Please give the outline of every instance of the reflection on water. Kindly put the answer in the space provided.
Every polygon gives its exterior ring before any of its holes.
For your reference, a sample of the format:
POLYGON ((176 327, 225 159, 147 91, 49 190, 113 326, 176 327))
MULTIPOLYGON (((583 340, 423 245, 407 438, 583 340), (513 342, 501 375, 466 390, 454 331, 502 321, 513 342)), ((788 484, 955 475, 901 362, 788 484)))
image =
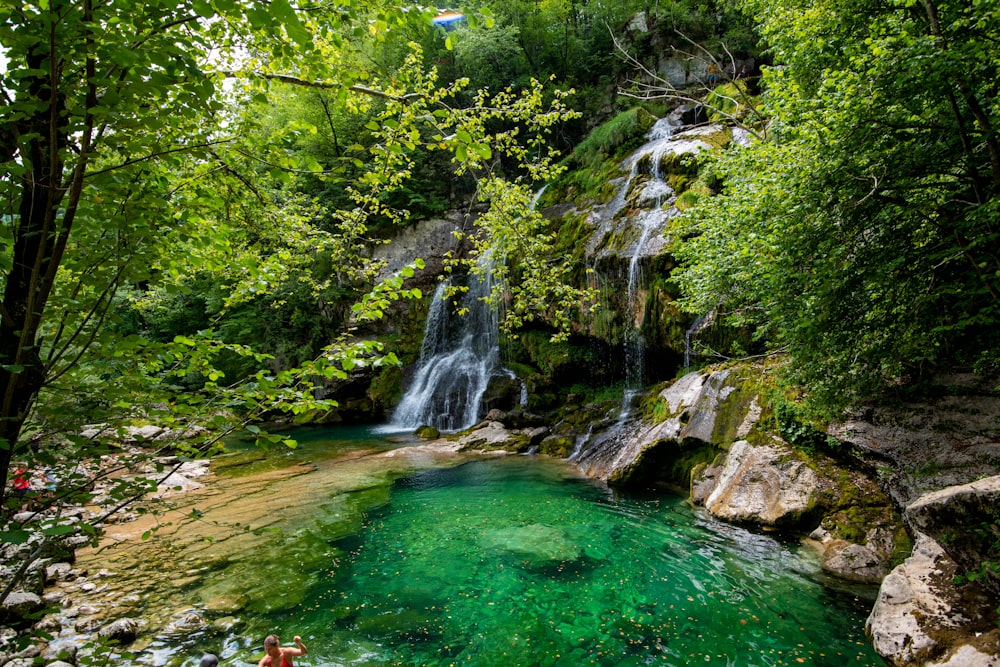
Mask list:
POLYGON ((816 562, 795 546, 714 521, 675 497, 614 494, 561 461, 521 456, 485 459, 388 442, 365 431, 297 431, 300 448, 263 455, 246 448, 221 461, 210 493, 185 495, 157 538, 124 550, 82 555, 81 567, 105 567, 124 576, 101 581, 108 591, 90 600, 133 604, 126 614, 144 619, 153 638, 138 641, 135 663, 193 667, 204 650, 218 653, 228 665, 252 664, 262 655, 260 645, 265 634, 302 635, 310 651, 296 666, 454 665, 507 666, 562 665, 880 665, 861 630, 870 603, 822 585, 816 562))

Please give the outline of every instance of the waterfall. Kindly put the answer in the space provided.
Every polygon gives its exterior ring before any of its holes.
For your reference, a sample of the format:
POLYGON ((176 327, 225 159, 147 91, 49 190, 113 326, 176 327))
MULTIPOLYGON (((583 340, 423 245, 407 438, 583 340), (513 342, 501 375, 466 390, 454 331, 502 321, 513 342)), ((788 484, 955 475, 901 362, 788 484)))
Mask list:
POLYGON ((702 328, 703 316, 698 316, 691 326, 685 331, 685 338, 684 363, 683 361, 684 368, 689 368, 692 364, 694 355, 692 341, 694 335, 702 328))
POLYGON ((644 314, 639 292, 642 283, 641 258, 651 234, 660 228, 671 213, 663 209, 664 202, 673 196, 673 191, 661 175, 660 163, 664 155, 669 151, 674 125, 669 119, 659 119, 647 135, 649 142, 631 156, 630 173, 625 185, 616 195, 613 205, 621 209, 640 160, 646 156, 650 157, 650 179, 639 196, 639 201, 650 207, 637 216, 641 234, 632 250, 629 263, 627 289, 627 312, 632 324, 626 331, 624 337, 625 389, 618 421, 623 422, 630 414, 632 401, 644 383, 645 353, 645 343, 641 330, 644 314), (622 204, 616 203, 621 198, 622 204))
POLYGON ((484 270, 482 278, 470 274, 468 281, 468 290, 462 297, 462 308, 467 311, 463 317, 453 313, 444 297, 448 284, 442 282, 435 293, 427 319, 418 367, 413 380, 396 409, 388 429, 406 430, 428 425, 445 431, 459 430, 473 426, 478 421, 483 397, 490 379, 499 366, 499 332, 497 311, 483 299, 491 293, 493 286, 488 257, 482 262, 484 270))
MULTIPOLYGON (((647 158, 651 161, 649 179, 632 201, 643 209, 632 217, 630 227, 639 231, 638 237, 629 252, 625 311, 629 322, 624 335, 625 386, 617 420, 607 430, 594 434, 588 433, 586 438, 577 443, 569 458, 588 474, 600 476, 616 467, 635 445, 634 432, 640 427, 630 418, 634 398, 644 386, 645 342, 642 333, 645 306, 641 291, 643 281, 641 259, 657 251, 650 250, 651 240, 677 212, 676 207, 668 206, 674 196, 674 191, 663 178, 660 165, 666 154, 676 152, 678 146, 674 141, 675 119, 665 118, 657 121, 647 135, 647 141, 621 165, 629 170, 611 201, 603 208, 600 218, 602 230, 593 236, 600 241, 606 232, 616 228, 614 219, 626 206, 634 182, 638 175, 640 162, 647 158)), ((587 255, 593 255, 596 247, 589 247, 587 255)))
POLYGON ((689 369, 697 355, 694 350, 693 345, 694 337, 703 330, 713 325, 715 321, 716 311, 712 310, 706 314, 699 315, 685 333, 684 367, 689 369))

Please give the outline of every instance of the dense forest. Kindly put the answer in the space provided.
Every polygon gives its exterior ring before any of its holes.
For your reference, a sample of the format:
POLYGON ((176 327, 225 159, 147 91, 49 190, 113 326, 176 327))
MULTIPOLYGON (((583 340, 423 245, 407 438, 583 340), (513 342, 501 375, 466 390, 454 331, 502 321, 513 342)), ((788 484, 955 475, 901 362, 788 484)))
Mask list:
MULTIPOLYGON (((576 264, 559 251, 563 230, 531 207, 535 194, 546 182, 585 200, 605 185, 600 174, 643 138, 637 110, 655 117, 680 104, 695 103, 748 133, 752 141, 703 159, 698 194, 678 220, 670 251, 680 264, 668 278, 686 318, 713 312, 725 346, 712 351, 720 360, 781 353, 791 360, 783 381, 807 395, 816 413, 829 417, 851 406, 912 391, 935 369, 961 367, 988 377, 1000 370, 996 331, 1000 313, 1000 6, 987 2, 767 2, 551 0, 471 0, 440 9, 376 2, 40 0, 27 3, 5 0, 0 7, 3 72, 0 272, 4 284, 0 325, 0 476, 6 502, 13 466, 89 456, 107 444, 77 434, 96 423, 111 440, 137 424, 154 423, 192 436, 171 445, 190 457, 208 455, 232 432, 250 432, 268 447, 285 439, 260 430, 263 421, 308 419, 337 405, 334 390, 362 370, 396 367, 403 352, 396 337, 373 334, 395 305, 428 297, 407 281, 424 267, 422 257, 389 276, 371 252, 408 225, 453 211, 476 212, 476 230, 445 270, 476 271, 478 257, 493 254, 507 335, 529 326, 557 344, 586 328, 594 297, 576 264), (665 57, 688 64, 690 85, 672 83, 658 68, 665 57), (463 13, 458 23, 434 23, 443 9, 463 13), (59 447, 36 446, 58 435, 59 447)), ((123 503, 149 489, 122 484, 123 503)), ((11 530, 7 541, 27 540, 25 531, 11 530)), ((86 497, 89 480, 68 487, 86 497)))

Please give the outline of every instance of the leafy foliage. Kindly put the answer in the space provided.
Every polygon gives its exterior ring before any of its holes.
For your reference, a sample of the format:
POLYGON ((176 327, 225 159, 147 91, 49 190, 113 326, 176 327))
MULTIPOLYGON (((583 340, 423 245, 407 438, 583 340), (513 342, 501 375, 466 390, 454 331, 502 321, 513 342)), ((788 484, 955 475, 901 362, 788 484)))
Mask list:
MULTIPOLYGON (((244 430, 266 446, 295 444, 259 429, 258 420, 330 409, 322 389, 361 368, 396 364, 395 354, 372 340, 353 337, 354 328, 383 316, 389 303, 423 296, 404 281, 424 266, 419 258, 392 275, 370 257, 376 231, 408 222, 419 187, 410 184, 423 165, 446 165, 509 207, 502 215, 518 220, 530 205, 516 195, 550 174, 552 157, 544 143, 550 129, 570 115, 559 95, 546 97, 540 85, 459 102, 467 80, 441 86, 418 46, 401 37, 427 32, 428 13, 383 2, 304 3, 185 0, 152 3, 43 1, 0 3, 0 36, 9 64, 2 76, 2 152, 0 263, 4 316, 0 322, 0 466, 5 540, 18 541, 27 532, 24 568, 64 535, 57 518, 62 503, 91 501, 100 485, 109 513, 140 498, 171 472, 160 466, 151 474, 105 483, 118 469, 140 464, 125 457, 100 458, 130 436, 130 427, 153 423, 169 430, 170 441, 140 450, 143 458, 170 451, 179 462, 216 451, 225 435, 244 430), (14 464, 58 469, 61 489, 43 511, 11 519, 33 499, 7 495, 6 478, 14 464), (508 196, 494 157, 501 155, 526 182, 512 185, 508 196), (323 93, 304 100, 288 88, 323 93), (379 67, 370 67, 375 52, 386 54, 379 67), (78 436, 84 423, 98 425, 78 436), (304 316, 313 306, 320 318, 304 316)), ((532 304, 533 294, 558 292, 559 272, 536 269, 530 254, 542 253, 546 237, 532 232, 528 246, 508 242, 498 226, 480 240, 522 253, 527 279, 514 303, 532 304)), ((94 539, 97 525, 80 523, 70 532, 94 539)), ((420 206, 440 207, 430 189, 420 206)), ((21 570, 0 594, 4 598, 27 569, 21 570)))
POLYGON ((780 65, 766 71, 766 115, 771 119, 773 140, 724 156, 716 165, 726 193, 689 212, 688 234, 694 236, 678 250, 687 266, 678 279, 688 294, 687 308, 694 313, 718 308, 731 324, 752 326, 772 348, 787 348, 793 357, 793 379, 810 386, 812 400, 835 410, 863 395, 878 393, 937 364, 972 363, 993 349, 992 337, 1000 312, 1000 258, 996 256, 1000 157, 995 127, 1000 118, 994 87, 1000 63, 991 45, 1000 33, 1000 13, 991 8, 932 1, 921 5, 891 3, 773 4, 749 2, 780 65))

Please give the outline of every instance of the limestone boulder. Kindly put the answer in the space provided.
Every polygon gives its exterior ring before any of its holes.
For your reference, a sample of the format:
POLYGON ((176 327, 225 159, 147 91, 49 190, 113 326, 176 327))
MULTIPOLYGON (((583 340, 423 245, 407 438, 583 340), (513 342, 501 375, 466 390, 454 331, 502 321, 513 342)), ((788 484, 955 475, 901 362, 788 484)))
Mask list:
MULTIPOLYGON (((985 559, 1000 559, 1000 554, 996 554, 996 545, 1000 539, 1000 522, 996 513, 1000 503, 1000 476, 995 476, 962 485, 954 486, 926 494, 905 508, 904 516, 908 523, 916 529, 934 538, 957 564, 962 572, 977 571, 985 559)), ((980 582, 995 594, 1000 596, 1000 581, 989 576, 980 582)))
POLYGON ((204 488, 203 484, 188 477, 188 476, 175 472, 158 481, 157 490, 153 497, 164 498, 204 488))
POLYGON ((843 539, 839 539, 821 527, 814 530, 806 541, 806 545, 815 546, 821 557, 821 566, 824 571, 840 578, 863 583, 880 583, 891 569, 891 560, 894 552, 895 544, 892 532, 882 527, 877 527, 870 530, 861 544, 843 539))
POLYGON ((42 659, 52 667, 52 664, 61 662, 64 664, 68 663, 75 664, 77 659, 78 645, 70 639, 52 640, 42 652, 42 659))
POLYGON ((130 618, 120 618, 100 628, 98 635, 103 638, 118 642, 120 644, 125 645, 129 644, 135 640, 141 628, 140 621, 130 618))
POLYGON ((657 422, 623 430, 618 425, 602 437, 595 437, 596 446, 591 446, 576 462, 585 474, 624 486, 647 484, 665 459, 676 459, 681 450, 692 450, 698 447, 724 444, 748 436, 762 414, 755 394, 744 387, 744 378, 731 368, 705 372, 693 372, 682 377, 661 392, 658 397, 668 416, 657 422))
POLYGON ((11 623, 17 623, 21 622, 31 614, 37 612, 43 608, 44 603, 41 597, 37 593, 22 591, 14 591, 8 595, 0 606, 0 622, 11 623))
POLYGON ((457 440, 463 450, 501 451, 526 451, 532 443, 532 436, 525 431, 508 429, 502 422, 486 420, 461 433, 457 440))
POLYGON ((986 597, 960 593, 952 583, 956 568, 955 563, 935 540, 926 535, 918 533, 912 555, 885 577, 871 613, 866 622, 866 629, 875 649, 888 663, 899 667, 928 664, 969 666, 978 664, 995 665, 997 658, 995 650, 985 653, 981 644, 996 644, 997 629, 991 623, 990 601, 986 597), (993 662, 962 662, 963 656, 976 659, 972 652, 992 655, 993 662))
MULTIPOLYGON (((776 440, 768 445, 753 445, 745 440, 739 440, 731 446, 711 491, 704 500, 705 507, 718 518, 734 522, 748 522, 771 526, 794 525, 814 508, 818 485, 818 477, 794 452, 789 446, 776 440)), ((700 493, 704 493, 708 486, 703 484, 700 493)))

